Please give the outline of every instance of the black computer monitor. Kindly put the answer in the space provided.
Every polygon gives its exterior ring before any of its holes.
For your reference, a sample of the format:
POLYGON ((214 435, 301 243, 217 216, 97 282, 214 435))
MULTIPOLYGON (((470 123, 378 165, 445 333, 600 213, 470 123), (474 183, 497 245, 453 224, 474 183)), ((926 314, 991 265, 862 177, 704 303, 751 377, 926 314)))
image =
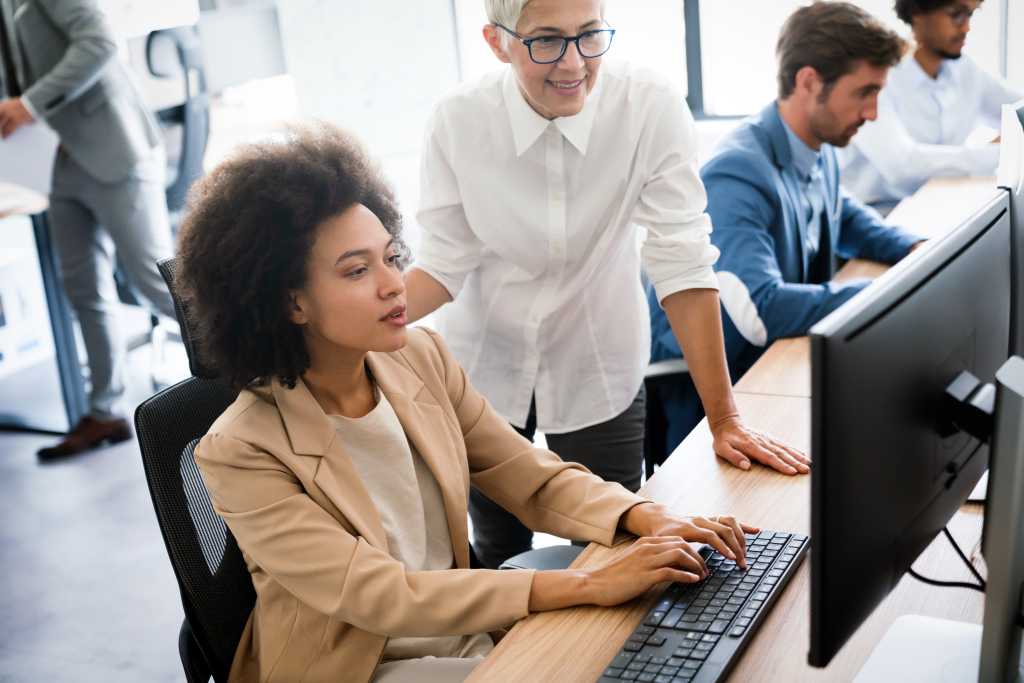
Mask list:
POLYGON ((1011 320, 1011 345, 1015 354, 1024 356, 1024 100, 1012 106, 1014 115, 1004 116, 1001 135, 1000 163, 998 184, 1010 193, 1011 227, 1013 237, 1014 281, 1012 285, 1013 300, 1013 316, 1011 320))
POLYGON ((1008 194, 993 190, 993 199, 956 230, 905 260, 811 330, 812 379, 811 628, 809 663, 824 668, 852 634, 896 584, 967 498, 988 464, 988 450, 982 441, 952 427, 945 397, 946 387, 964 370, 989 383, 1009 355, 1011 245, 1008 194))

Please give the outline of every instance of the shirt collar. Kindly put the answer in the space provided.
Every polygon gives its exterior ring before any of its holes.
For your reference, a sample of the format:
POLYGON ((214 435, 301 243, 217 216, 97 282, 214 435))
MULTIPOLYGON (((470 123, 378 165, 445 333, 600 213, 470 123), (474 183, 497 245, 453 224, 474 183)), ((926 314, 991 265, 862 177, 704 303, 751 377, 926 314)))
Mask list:
POLYGON ((573 117, 559 117, 551 121, 539 115, 528 103, 520 90, 513 71, 508 69, 505 75, 502 88, 515 143, 517 157, 521 156, 551 124, 582 154, 586 154, 597 110, 603 79, 599 76, 597 83, 587 97, 581 111, 573 117))
POLYGON ((951 83, 953 78, 953 68, 951 64, 951 60, 945 59, 941 61, 938 73, 934 79, 928 74, 914 57, 911 51, 904 59, 908 62, 907 66, 912 74, 917 85, 921 85, 932 88, 945 86, 951 83))
POLYGON ((821 155, 820 151, 816 151, 805 144, 792 130, 783 118, 780 115, 780 120, 786 133, 788 139, 792 157, 793 165, 801 178, 805 180, 810 178, 812 172, 816 166, 821 155))

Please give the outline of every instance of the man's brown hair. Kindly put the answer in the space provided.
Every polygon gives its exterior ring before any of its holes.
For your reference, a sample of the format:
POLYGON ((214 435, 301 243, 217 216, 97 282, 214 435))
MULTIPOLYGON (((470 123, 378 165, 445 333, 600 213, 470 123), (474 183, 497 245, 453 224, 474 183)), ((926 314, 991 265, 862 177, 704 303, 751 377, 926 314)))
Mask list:
POLYGON ((861 8, 846 2, 825 2, 819 1, 799 9, 788 18, 782 28, 776 48, 778 63, 778 93, 780 99, 786 99, 794 92, 797 72, 806 65, 815 68, 826 86, 822 93, 825 97, 839 78, 852 72, 859 61, 865 61, 874 66, 891 67, 898 63, 906 48, 903 39, 861 8))

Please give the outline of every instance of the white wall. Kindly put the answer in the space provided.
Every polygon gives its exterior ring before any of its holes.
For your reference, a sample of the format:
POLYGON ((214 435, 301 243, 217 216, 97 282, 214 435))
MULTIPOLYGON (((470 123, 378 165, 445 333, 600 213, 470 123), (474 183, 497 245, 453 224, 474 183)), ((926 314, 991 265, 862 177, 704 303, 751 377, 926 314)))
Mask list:
POLYGON ((355 132, 368 146, 375 157, 418 151, 425 122, 435 99, 457 83, 457 61, 450 1, 409 2, 405 0, 279 0, 278 8, 286 66, 295 83, 301 115, 325 119, 355 132))
MULTIPOLYGON (((783 22, 797 7, 807 4, 806 0, 731 0, 727 1, 705 0, 701 5, 701 20, 705 105, 710 114, 737 115, 753 113, 776 96, 775 45, 783 22)), ((987 0, 972 20, 972 28, 965 51, 985 69, 993 73, 999 73, 1000 60, 999 49, 1003 3, 1010 2, 1016 24, 1011 26, 1011 62, 1015 62, 1018 81, 1024 80, 1024 48, 1019 37, 1024 34, 1024 0, 987 0)), ((910 29, 898 19, 892 9, 892 0, 853 0, 856 4, 879 18, 905 38, 910 38, 910 29)))
POLYGON ((1009 22, 1008 71, 1008 79, 1019 89, 1024 90, 1024 3, 1019 0, 1002 0, 1009 3, 1009 22))

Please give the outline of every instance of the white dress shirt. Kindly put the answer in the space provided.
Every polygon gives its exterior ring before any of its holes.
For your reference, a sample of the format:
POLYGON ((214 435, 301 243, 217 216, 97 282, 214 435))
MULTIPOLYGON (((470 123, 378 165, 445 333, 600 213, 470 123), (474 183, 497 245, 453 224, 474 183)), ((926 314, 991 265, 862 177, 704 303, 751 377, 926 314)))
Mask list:
POLYGON ((638 393, 650 355, 650 323, 640 276, 639 226, 647 230, 642 249, 644 266, 661 299, 687 288, 718 288, 712 267, 719 253, 710 243, 711 222, 705 212, 706 194, 698 175, 695 126, 681 94, 652 71, 606 60, 580 114, 548 121, 536 113, 525 100, 509 67, 449 93, 436 107, 427 128, 421 171, 421 205, 417 217, 424 233, 416 265, 441 283, 455 300, 438 311, 438 326, 474 384, 512 425, 524 426, 535 394, 538 429, 551 433, 565 433, 604 422, 624 412, 638 393))
POLYGON ((877 120, 865 124, 845 150, 840 150, 843 183, 851 193, 867 203, 894 203, 912 194, 934 176, 994 175, 998 164, 999 145, 965 146, 968 136, 982 124, 999 130, 1001 123, 1001 105, 1021 99, 1021 95, 1003 81, 987 73, 966 55, 957 60, 943 60, 937 79, 932 79, 909 53, 890 73, 887 84, 880 94, 877 120))

